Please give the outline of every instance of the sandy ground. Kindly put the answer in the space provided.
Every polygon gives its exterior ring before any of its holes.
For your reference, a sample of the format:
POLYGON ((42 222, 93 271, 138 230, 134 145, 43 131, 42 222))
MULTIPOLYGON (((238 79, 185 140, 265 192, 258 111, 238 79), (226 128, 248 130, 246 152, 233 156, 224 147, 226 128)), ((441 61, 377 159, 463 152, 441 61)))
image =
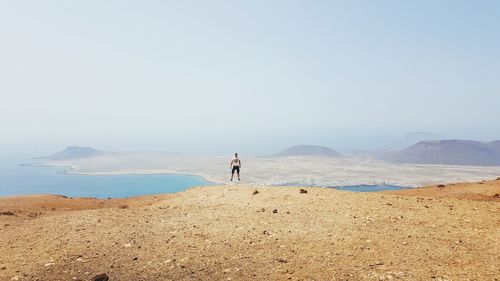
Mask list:
POLYGON ((436 187, 430 187, 415 195, 412 190, 396 195, 381 193, 357 193, 317 188, 306 188, 307 193, 301 193, 298 187, 255 187, 242 185, 201 187, 172 195, 149 196, 120 200, 74 199, 48 195, 4 198, 0 199, 0 280, 88 280, 100 273, 106 273, 113 280, 500 280, 500 205, 498 199, 491 197, 491 193, 500 193, 500 180, 480 184, 466 184, 448 185, 445 189, 469 190, 486 187, 490 201, 478 201, 462 199, 433 198, 436 187), (402 195, 406 193, 419 197, 402 195))
MULTIPOLYGON (((293 157, 246 157, 242 155, 242 173, 245 183, 256 185, 316 186, 320 187, 371 184, 384 184, 414 187, 453 182, 469 182, 487 179, 495 179, 500 176, 500 167, 428 165, 398 164, 381 161, 368 157, 344 157, 340 158, 297 156, 293 157)), ((232 155, 226 157, 216 156, 193 156, 159 153, 110 153, 100 156, 80 159, 61 161, 47 161, 39 160, 39 165, 72 166, 71 173, 100 175, 113 174, 157 174, 170 173, 199 175, 212 182, 224 184, 229 184, 229 163, 232 155)))
POLYGON ((500 202, 500 177, 496 181, 483 181, 472 183, 443 184, 413 189, 405 190, 389 191, 383 192, 388 194, 431 197, 438 198, 453 198, 469 200, 486 201, 493 201, 500 202))

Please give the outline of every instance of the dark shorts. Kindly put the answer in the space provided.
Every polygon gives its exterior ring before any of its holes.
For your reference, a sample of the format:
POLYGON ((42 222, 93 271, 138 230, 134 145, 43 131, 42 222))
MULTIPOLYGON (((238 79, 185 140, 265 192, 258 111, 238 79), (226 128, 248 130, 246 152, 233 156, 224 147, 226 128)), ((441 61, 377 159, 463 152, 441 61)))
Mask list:
POLYGON ((238 174, 240 171, 240 167, 238 166, 233 166, 232 171, 232 173, 233 175, 236 170, 238 174))

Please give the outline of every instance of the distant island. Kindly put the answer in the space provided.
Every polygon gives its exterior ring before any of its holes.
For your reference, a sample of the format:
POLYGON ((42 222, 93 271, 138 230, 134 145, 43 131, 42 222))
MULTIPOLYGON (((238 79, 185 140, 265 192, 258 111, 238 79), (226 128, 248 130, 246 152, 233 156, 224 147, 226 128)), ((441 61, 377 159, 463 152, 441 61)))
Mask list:
POLYGON ((419 142, 407 148, 393 154, 391 157, 394 162, 402 163, 423 164, 467 165, 496 166, 500 165, 500 140, 485 143, 477 141, 465 140, 430 140, 419 142))
POLYGON ((344 156, 333 149, 325 146, 311 145, 296 145, 288 148, 281 152, 272 156, 278 157, 293 156, 311 156, 332 157, 342 157, 344 156))
POLYGON ((76 159, 93 157, 98 156, 103 154, 103 152, 97 150, 91 147, 69 146, 68 147, 61 151, 52 155, 42 158, 53 160, 71 160, 76 159))

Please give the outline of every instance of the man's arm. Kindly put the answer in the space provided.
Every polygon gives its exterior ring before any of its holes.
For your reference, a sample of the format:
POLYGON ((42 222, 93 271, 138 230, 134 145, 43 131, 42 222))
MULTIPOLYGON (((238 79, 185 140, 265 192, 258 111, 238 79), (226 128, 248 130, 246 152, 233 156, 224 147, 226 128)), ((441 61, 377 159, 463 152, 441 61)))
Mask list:
POLYGON ((241 162, 241 160, 237 160, 239 161, 239 168, 241 168, 242 167, 241 162))
POLYGON ((233 161, 231 159, 230 165, 230 169, 232 169, 233 163, 233 161))

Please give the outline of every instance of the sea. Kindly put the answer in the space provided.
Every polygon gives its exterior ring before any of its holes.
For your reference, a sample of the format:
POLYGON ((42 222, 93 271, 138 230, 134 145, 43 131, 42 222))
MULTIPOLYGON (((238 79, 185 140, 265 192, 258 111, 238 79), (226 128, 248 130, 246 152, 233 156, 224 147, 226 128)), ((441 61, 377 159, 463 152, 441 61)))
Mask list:
POLYGON ((192 187, 212 185, 214 184, 198 176, 169 174, 149 175, 75 175, 66 173, 66 169, 51 167, 21 166, 16 163, 5 163, 0 163, 0 196, 6 196, 40 194, 55 194, 70 197, 122 198, 145 195, 165 193, 173 193, 185 190, 192 187))

